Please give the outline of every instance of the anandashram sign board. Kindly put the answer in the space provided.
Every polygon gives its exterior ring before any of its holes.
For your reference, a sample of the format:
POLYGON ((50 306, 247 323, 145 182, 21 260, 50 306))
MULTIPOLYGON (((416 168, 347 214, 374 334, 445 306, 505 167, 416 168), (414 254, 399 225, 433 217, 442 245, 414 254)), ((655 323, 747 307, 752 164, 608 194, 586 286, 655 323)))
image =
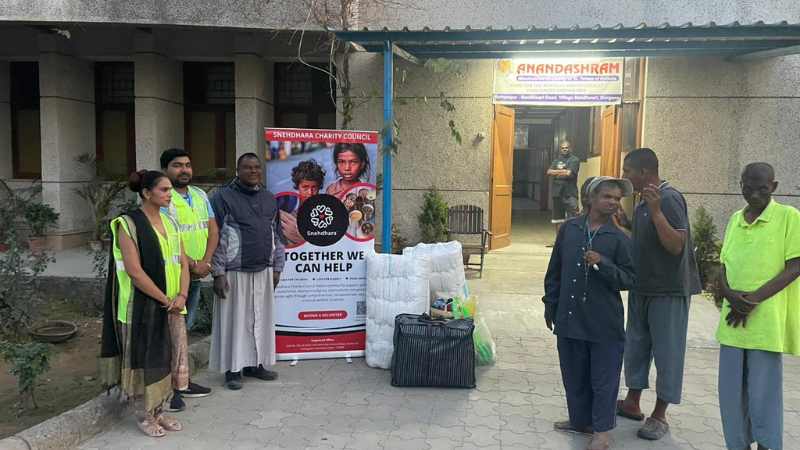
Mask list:
POLYGON ((376 179, 375 165, 379 133, 343 130, 287 129, 267 128, 265 132, 266 186, 276 195, 283 237, 286 242, 286 261, 280 282, 275 292, 276 350, 278 359, 287 360, 357 356, 363 356, 365 348, 366 304, 366 255, 374 250, 376 179))
POLYGON ((622 99, 624 66, 623 58, 543 59, 502 59, 495 61, 493 97, 493 103, 511 105, 572 106, 596 106, 620 104, 622 99))

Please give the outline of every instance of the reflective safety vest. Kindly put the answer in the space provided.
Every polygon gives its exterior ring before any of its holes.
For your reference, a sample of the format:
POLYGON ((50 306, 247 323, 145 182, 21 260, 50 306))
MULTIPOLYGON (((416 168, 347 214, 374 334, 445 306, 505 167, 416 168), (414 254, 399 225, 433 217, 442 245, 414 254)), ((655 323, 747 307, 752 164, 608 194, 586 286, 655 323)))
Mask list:
MULTIPOLYGON (((119 242, 119 231, 120 227, 136 244, 137 238, 133 221, 126 216, 121 216, 111 221, 111 229, 113 240, 113 254, 115 262, 116 274, 119 286, 117 320, 126 323, 131 323, 132 310, 129 306, 134 294, 134 289, 132 281, 125 268, 119 242)), ((180 290, 181 267, 180 263, 181 249, 181 236, 176 222, 166 214, 161 213, 161 220, 168 235, 163 236, 157 230, 153 229, 157 237, 161 251, 165 269, 166 290, 165 294, 171 299, 178 295, 180 290)), ((181 314, 186 314, 185 307, 181 314)))
POLYGON ((191 206, 180 193, 173 189, 172 194, 172 200, 168 209, 171 217, 178 223, 184 245, 184 250, 188 258, 197 261, 204 257, 207 248, 209 215, 207 197, 203 190, 189 185, 188 190, 191 201, 191 206))

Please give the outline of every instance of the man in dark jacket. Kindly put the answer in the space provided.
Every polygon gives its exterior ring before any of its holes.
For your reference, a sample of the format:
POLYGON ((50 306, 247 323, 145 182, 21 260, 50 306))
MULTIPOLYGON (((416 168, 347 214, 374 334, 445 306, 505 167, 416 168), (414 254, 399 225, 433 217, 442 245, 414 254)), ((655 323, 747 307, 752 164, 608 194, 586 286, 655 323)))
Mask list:
POLYGON ((241 388, 242 375, 265 380, 275 380, 278 374, 265 368, 275 363, 274 287, 278 284, 285 257, 284 245, 274 197, 262 184, 262 165, 257 155, 247 152, 237 161, 237 178, 214 194, 211 202, 220 231, 220 241, 212 260, 215 297, 212 338, 209 368, 225 372, 225 386, 233 391, 241 388))
POLYGON ((555 423, 556 430, 593 433, 588 450, 604 450, 610 447, 609 431, 615 427, 616 401, 619 385, 625 339, 624 314, 620 291, 629 289, 635 281, 630 238, 613 223, 612 217, 619 208, 622 197, 632 193, 632 185, 625 180, 608 177, 596 177, 589 185, 590 204, 588 213, 567 221, 559 231, 545 279, 545 319, 547 327, 552 330, 554 324, 563 382, 566 391, 569 420, 555 423))

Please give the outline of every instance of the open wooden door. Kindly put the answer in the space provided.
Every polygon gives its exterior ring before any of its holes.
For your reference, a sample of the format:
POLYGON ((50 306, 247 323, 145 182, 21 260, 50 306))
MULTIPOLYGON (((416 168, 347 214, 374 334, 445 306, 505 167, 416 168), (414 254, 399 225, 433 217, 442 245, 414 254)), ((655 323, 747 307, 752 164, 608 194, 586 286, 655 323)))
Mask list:
POLYGON ((512 185, 514 138, 514 109, 500 105, 495 105, 492 135, 492 162, 490 204, 490 230, 493 234, 490 239, 489 249, 495 249, 505 247, 511 244, 512 185))
POLYGON ((619 107, 617 106, 605 106, 602 111, 602 118, 600 175, 618 177, 620 176, 621 163, 619 107))

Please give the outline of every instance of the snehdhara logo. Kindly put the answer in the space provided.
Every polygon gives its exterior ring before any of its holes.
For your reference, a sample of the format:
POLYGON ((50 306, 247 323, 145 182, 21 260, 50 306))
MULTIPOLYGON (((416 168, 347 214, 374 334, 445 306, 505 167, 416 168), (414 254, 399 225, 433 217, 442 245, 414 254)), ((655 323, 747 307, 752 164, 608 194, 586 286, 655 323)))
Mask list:
POLYGON ((319 194, 308 199, 301 205, 298 211, 298 229, 302 237, 308 242, 317 246, 329 246, 335 244, 345 235, 349 222, 347 210, 339 199, 327 194, 319 194))
POLYGON ((323 205, 318 205, 310 212, 310 219, 312 224, 317 227, 321 229, 328 228, 333 222, 334 216, 333 212, 330 207, 323 205))

